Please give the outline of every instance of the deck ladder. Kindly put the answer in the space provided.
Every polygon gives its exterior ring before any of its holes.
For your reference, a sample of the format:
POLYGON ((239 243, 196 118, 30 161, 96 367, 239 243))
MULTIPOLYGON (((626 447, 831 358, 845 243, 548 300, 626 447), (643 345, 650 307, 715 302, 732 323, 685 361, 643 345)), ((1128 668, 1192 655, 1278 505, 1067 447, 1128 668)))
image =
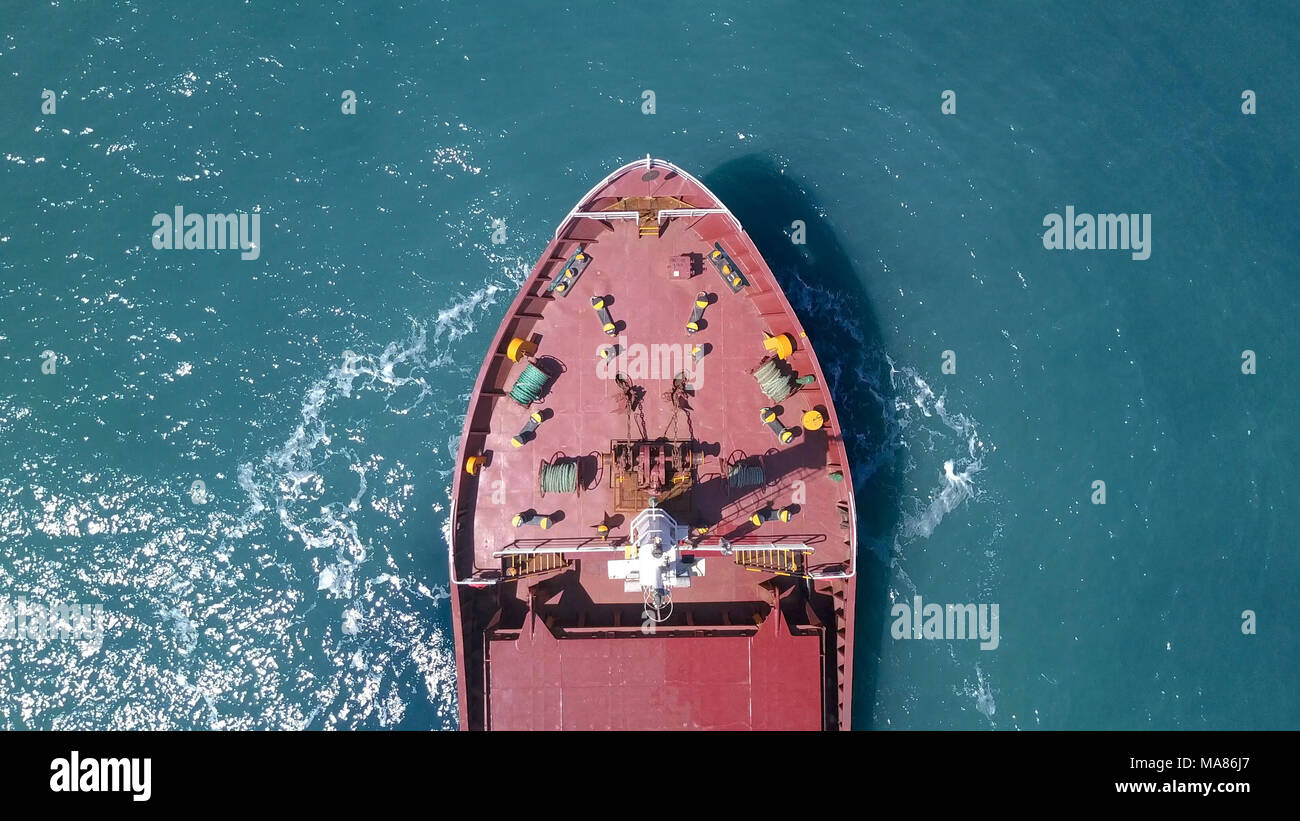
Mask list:
POLYGON ((756 572, 768 572, 782 575, 808 577, 806 570, 806 557, 813 550, 805 545, 760 545, 758 546, 738 546, 734 547, 733 560, 737 565, 756 572))
POLYGON ((535 553, 509 553, 502 556, 503 568, 503 573, 508 580, 537 575, 572 566, 562 553, 554 552, 539 552, 535 553))

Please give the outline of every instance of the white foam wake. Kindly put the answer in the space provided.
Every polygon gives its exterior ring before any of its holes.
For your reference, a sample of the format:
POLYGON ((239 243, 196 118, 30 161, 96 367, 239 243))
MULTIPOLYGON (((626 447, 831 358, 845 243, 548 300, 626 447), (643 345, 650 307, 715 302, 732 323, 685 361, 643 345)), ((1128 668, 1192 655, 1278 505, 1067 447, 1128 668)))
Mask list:
POLYGON ((944 461, 944 473, 937 488, 932 494, 928 505, 918 513, 904 517, 900 532, 904 539, 917 538, 928 538, 935 530, 946 515, 954 511, 966 501, 974 497, 976 492, 973 477, 982 469, 979 461, 970 462, 960 472, 954 471, 954 460, 944 461))
POLYGON ((937 395, 917 370, 907 366, 898 369, 890 359, 890 379, 895 392, 895 423, 905 446, 937 456, 948 450, 951 455, 943 461, 938 483, 924 501, 911 499, 912 510, 906 511, 900 526, 896 550, 909 541, 929 538, 946 516, 960 508, 965 502, 978 498, 980 492, 974 477, 982 470, 986 443, 980 438, 976 422, 966 415, 949 409, 946 394, 937 395), (956 454, 950 453, 954 448, 962 448, 956 454))

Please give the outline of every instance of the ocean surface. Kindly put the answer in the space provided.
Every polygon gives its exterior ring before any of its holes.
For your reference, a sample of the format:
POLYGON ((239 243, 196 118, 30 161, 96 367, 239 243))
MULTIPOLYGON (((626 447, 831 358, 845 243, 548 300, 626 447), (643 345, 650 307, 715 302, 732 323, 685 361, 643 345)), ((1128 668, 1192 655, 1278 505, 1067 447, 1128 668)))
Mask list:
POLYGON ((1300 402, 1297 59, 1300 7, 1293 3, 767 3, 232 3, 207 6, 62 2, 4 5, 0 26, 0 601, 101 604, 102 640, 0 640, 0 728, 451 729, 458 723, 444 532, 460 421, 482 357, 512 297, 563 215, 586 190, 615 166, 652 153, 701 176, 745 222, 808 325, 851 441, 862 541, 853 725, 862 729, 1300 729, 1296 462, 1300 402), (185 212, 260 214, 257 259, 229 250, 156 250, 153 218, 185 212), (893 638, 892 606, 923 602, 999 605, 999 643, 893 638), (1079 212, 1150 214, 1149 259, 1121 250, 1047 250, 1044 218, 1079 212), (807 244, 793 243, 793 221, 806 221, 807 244))

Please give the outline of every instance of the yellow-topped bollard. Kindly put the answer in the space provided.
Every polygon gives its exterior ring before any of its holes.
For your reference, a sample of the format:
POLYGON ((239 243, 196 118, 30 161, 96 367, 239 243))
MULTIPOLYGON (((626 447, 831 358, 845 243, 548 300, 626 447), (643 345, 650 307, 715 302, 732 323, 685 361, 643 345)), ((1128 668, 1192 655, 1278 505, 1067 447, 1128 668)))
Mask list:
POLYGON ((466 460, 464 469, 468 475, 477 475, 486 462, 485 457, 480 455, 471 455, 466 460))
POLYGON ((764 347, 770 352, 775 353, 778 358, 785 360, 792 354, 794 347, 791 337, 787 334, 778 334, 780 335, 768 336, 764 341, 764 347))
POLYGON ((820 411, 813 409, 805 412, 802 417, 802 426, 805 430, 812 431, 818 430, 822 428, 825 422, 825 417, 820 411))
POLYGON ((507 356, 513 361, 517 362, 526 357, 531 356, 537 352, 537 344, 531 341, 519 338, 513 338, 509 344, 507 351, 507 356))

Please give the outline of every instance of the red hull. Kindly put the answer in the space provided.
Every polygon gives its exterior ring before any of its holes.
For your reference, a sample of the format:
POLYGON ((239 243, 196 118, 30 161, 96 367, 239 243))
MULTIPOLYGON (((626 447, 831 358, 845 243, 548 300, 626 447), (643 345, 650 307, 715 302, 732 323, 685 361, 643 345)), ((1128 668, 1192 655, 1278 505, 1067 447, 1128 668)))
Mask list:
POLYGON ((619 168, 589 192, 561 225, 515 299, 480 370, 464 425, 454 486, 450 554, 462 729, 848 729, 850 725, 856 538, 851 474, 829 390, 808 338, 771 272, 735 218, 698 180, 666 162, 646 160, 619 168))

